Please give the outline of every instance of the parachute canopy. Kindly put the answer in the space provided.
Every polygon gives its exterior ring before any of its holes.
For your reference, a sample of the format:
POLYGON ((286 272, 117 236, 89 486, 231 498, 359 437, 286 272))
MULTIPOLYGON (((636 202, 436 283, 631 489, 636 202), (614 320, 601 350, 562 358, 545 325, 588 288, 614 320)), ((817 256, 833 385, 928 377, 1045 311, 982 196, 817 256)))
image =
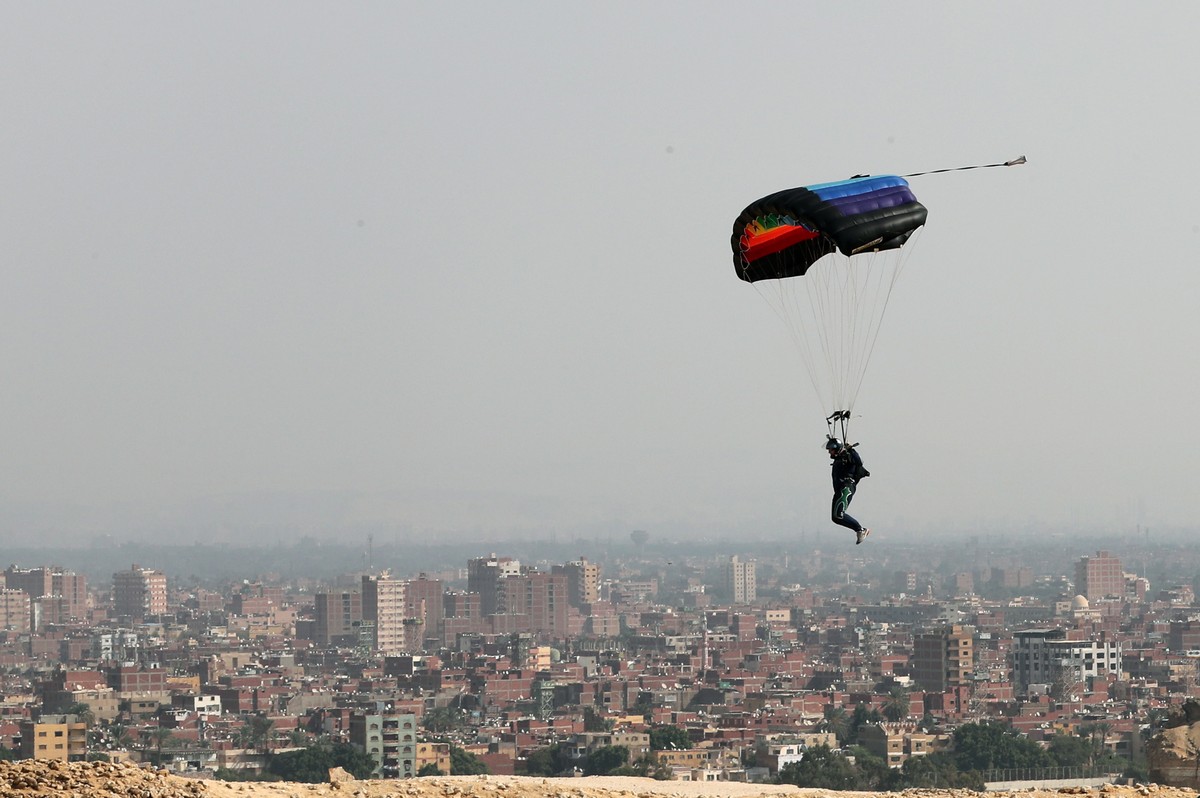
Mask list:
POLYGON ((764 197, 748 206, 735 220, 731 241, 733 258, 738 277, 748 282, 801 276, 820 258, 837 250, 846 255, 900 248, 926 220, 928 210, 914 197, 905 178, 887 175, 863 177, 784 190, 764 197))
POLYGON ((926 221, 927 209, 917 201, 903 176, 862 177, 783 190, 753 202, 735 220, 731 240, 733 259, 738 277, 754 286, 786 325, 813 386, 830 420, 840 419, 843 439, 894 285, 911 247, 903 246, 926 221))

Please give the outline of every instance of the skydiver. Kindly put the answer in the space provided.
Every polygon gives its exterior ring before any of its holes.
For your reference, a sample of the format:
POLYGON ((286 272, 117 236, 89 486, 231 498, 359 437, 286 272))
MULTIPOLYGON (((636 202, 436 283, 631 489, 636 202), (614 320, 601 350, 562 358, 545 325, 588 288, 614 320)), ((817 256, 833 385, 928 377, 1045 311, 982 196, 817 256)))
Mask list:
POLYGON ((834 493, 832 502, 831 519, 834 523, 856 531, 856 545, 861 544, 871 531, 846 513, 860 479, 870 475, 863 465, 862 459, 852 446, 845 445, 836 438, 828 437, 825 447, 831 459, 832 479, 834 493))

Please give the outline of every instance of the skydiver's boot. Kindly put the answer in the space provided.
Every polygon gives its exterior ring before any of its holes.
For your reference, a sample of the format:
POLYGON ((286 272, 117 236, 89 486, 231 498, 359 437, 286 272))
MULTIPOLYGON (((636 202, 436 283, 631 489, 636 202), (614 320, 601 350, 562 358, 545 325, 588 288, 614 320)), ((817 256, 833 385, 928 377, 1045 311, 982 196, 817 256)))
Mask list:
POLYGON ((871 529, 864 527, 856 533, 856 545, 861 544, 865 538, 870 535, 871 529))

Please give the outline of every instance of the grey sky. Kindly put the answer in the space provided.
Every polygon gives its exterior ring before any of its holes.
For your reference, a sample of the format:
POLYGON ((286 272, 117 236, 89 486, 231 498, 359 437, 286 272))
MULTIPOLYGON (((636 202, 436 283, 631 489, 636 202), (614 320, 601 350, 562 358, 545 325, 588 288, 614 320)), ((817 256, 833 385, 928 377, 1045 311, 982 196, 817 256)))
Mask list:
POLYGON ((0 528, 6 536, 147 531, 188 536, 270 526, 318 531, 373 524, 409 532, 664 529, 825 529, 829 489, 822 412, 779 322, 752 288, 735 277, 728 250, 731 221, 747 202, 777 189, 866 173, 903 173, 1029 156, 1028 166, 913 178, 913 189, 931 213, 893 297, 854 421, 871 476, 855 501, 856 515, 885 534, 995 526, 1194 526, 1197 516, 1199 243, 1196 85, 1200 8, 1190 4, 986 3, 22 3, 0 4, 0 368, 0 528))

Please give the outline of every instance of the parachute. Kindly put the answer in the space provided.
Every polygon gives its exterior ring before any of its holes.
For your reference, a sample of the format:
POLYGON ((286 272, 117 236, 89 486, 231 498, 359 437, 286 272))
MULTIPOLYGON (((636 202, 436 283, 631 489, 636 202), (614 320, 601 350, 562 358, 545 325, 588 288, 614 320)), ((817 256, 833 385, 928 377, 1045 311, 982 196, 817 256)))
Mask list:
POLYGON ((866 176, 778 191, 748 205, 734 222, 731 243, 737 277, 754 285, 786 324, 830 422, 840 421, 843 440, 894 284, 901 271, 909 240, 926 221, 928 211, 914 196, 903 176, 866 176))

